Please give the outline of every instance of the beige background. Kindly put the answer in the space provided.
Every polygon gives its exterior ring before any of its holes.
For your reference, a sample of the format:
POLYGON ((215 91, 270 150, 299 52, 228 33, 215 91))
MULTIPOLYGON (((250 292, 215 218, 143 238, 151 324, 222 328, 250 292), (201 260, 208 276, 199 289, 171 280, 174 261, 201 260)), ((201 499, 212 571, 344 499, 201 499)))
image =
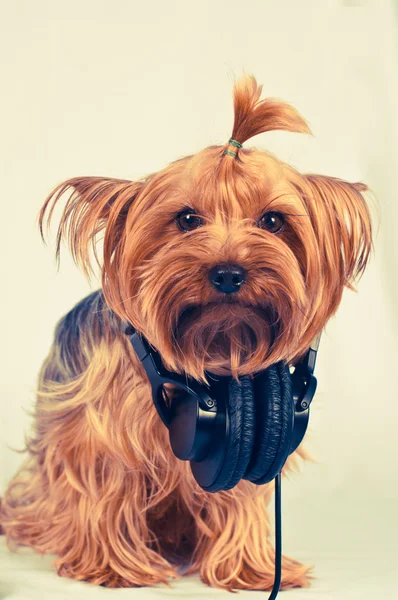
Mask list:
MULTIPOLYGON (((283 485, 284 552, 316 565, 317 581, 312 590, 286 592, 286 599, 323 598, 396 598, 398 594, 396 562, 398 558, 397 373, 398 288, 397 284, 398 156, 396 7, 389 0, 347 1, 254 1, 221 0, 136 2, 132 0, 6 1, 0 1, 1 87, 1 297, 0 494, 22 458, 8 447, 20 447, 30 422, 24 411, 32 408, 36 375, 51 342, 55 322, 92 288, 77 270, 65 249, 57 275, 54 257, 54 235, 44 248, 34 222, 46 194, 61 180, 78 175, 107 175, 134 179, 210 144, 226 142, 232 130, 232 78, 246 70, 264 84, 264 93, 291 101, 310 122, 315 138, 279 132, 259 136, 250 143, 270 150, 303 171, 323 173, 366 182, 378 197, 381 219, 372 262, 356 294, 347 291, 337 317, 331 321, 321 342, 317 371, 319 389, 313 407, 307 445, 320 463, 306 465, 301 473, 283 485)), ((0 537, 0 598, 70 597, 81 598, 102 596, 105 590, 59 579, 49 567, 51 559, 8 554, 0 537)), ((169 591, 123 590, 123 597, 228 596, 201 586, 197 578, 188 578, 169 591)), ((240 597, 257 597, 253 591, 240 597)))

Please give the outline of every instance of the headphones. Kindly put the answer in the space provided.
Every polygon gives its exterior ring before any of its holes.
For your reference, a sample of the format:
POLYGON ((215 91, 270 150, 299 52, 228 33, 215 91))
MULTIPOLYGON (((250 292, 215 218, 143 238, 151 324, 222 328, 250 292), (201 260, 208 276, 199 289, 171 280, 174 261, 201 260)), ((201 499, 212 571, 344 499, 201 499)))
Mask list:
POLYGON ((201 384, 189 377, 168 371, 163 365, 160 354, 129 323, 124 329, 151 383, 153 401, 161 419, 169 431, 170 445, 176 457, 182 460, 189 460, 193 476, 201 488, 208 492, 216 492, 233 488, 242 478, 258 485, 268 483, 280 473, 289 455, 295 451, 303 439, 308 425, 310 404, 316 391, 317 381, 313 375, 320 338, 315 338, 304 358, 296 365, 292 374, 287 364, 281 361, 252 376, 241 376, 238 381, 230 376, 216 376, 208 373, 209 385, 201 384), (173 394, 169 396, 164 384, 174 384, 173 394))

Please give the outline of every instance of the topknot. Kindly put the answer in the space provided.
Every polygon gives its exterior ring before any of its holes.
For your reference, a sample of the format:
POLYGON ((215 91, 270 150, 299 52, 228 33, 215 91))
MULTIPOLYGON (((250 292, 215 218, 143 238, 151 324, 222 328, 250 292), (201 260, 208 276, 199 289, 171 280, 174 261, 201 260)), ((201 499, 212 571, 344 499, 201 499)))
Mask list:
POLYGON ((312 134, 307 123, 297 110, 287 103, 278 99, 272 98, 260 99, 263 86, 258 84, 254 76, 250 75, 245 75, 236 82, 233 89, 234 107, 234 124, 231 138, 242 144, 255 135, 272 130, 283 130, 287 131, 312 134))

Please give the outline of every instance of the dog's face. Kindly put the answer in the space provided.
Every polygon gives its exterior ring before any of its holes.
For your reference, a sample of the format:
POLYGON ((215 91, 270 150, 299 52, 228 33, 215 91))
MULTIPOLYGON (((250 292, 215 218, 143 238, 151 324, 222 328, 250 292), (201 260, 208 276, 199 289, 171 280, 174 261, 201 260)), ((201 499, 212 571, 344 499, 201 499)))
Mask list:
POLYGON ((367 189, 363 184, 352 184, 331 177, 303 175, 266 152, 241 148, 244 142, 257 134, 275 129, 309 133, 308 124, 293 107, 279 100, 260 99, 262 89, 253 76, 244 76, 234 87, 234 124, 231 141, 226 146, 214 146, 174 162, 163 170, 137 182, 95 177, 76 178, 63 183, 49 196, 40 213, 40 230, 49 205, 53 202, 48 218, 49 225, 55 205, 64 192, 73 190, 64 211, 58 232, 57 257, 62 238, 67 235, 74 259, 88 275, 91 270, 89 248, 101 231, 105 231, 102 285, 107 303, 123 320, 131 322, 159 351, 168 368, 204 381, 206 372, 238 375, 254 373, 280 360, 293 362, 306 352, 313 338, 318 335, 339 304, 344 286, 350 286, 365 268, 371 247, 371 223, 368 209, 361 193, 367 189))
POLYGON ((293 361, 306 351, 313 337, 320 332, 339 304, 344 286, 349 284, 365 267, 371 244, 369 212, 360 192, 367 187, 321 176, 304 176, 265 152, 241 149, 238 160, 223 155, 224 147, 209 147, 196 155, 179 160, 141 182, 85 178, 72 180, 59 189, 61 193, 69 186, 75 190, 64 213, 64 220, 75 217, 75 238, 71 240, 75 255, 85 267, 88 261, 86 251, 87 243, 99 229, 105 229, 104 248, 103 287, 108 304, 123 319, 132 323, 159 350, 167 367, 203 380, 205 371, 236 375, 256 372, 281 359, 293 361))

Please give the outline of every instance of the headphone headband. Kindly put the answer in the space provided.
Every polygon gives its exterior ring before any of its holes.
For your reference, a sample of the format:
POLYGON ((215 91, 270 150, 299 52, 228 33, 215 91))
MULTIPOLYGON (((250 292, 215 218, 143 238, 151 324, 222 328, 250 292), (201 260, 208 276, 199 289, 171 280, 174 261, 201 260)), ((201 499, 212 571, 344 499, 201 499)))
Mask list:
MULTIPOLYGON (((159 352, 153 347, 149 343, 143 335, 138 333, 131 324, 126 324, 124 331, 129 337, 132 345, 145 370, 152 388, 154 403, 163 422, 168 427, 170 423, 170 414, 163 395, 161 391, 163 384, 168 383, 175 384, 182 388, 189 394, 197 398, 202 409, 208 411, 217 411, 217 401, 209 395, 210 387, 200 384, 194 379, 167 370, 164 366, 159 352)), ((321 334, 318 334, 312 341, 307 353, 296 365, 292 377, 293 396, 296 414, 307 412, 316 391, 317 381, 313 374, 314 372, 321 334)))

